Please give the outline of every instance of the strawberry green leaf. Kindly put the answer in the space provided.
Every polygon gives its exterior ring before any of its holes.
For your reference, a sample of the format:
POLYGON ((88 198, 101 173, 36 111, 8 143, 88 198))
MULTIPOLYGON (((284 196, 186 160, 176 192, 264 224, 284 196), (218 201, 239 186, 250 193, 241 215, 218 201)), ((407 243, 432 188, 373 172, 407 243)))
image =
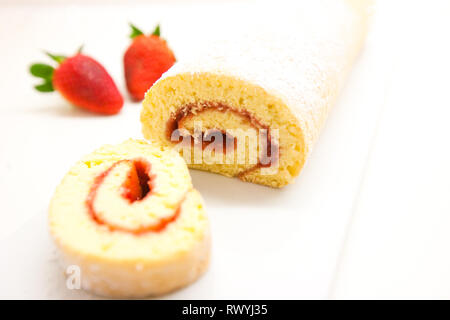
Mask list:
POLYGON ((78 48, 77 53, 77 54, 81 54, 84 48, 84 44, 83 44, 78 48))
POLYGON ((160 25, 158 24, 152 34, 153 35, 158 36, 159 38, 160 34, 160 25))
POLYGON ((54 89, 51 81, 46 81, 42 84, 38 85, 35 86, 35 89, 41 92, 50 92, 54 91, 54 89))
POLYGON ((30 66, 30 72, 33 76, 41 78, 48 80, 50 80, 53 74, 54 70, 55 69, 51 66, 46 64, 41 63, 37 63, 30 66))
POLYGON ((134 25, 130 23, 131 24, 129 24, 132 29, 132 31, 130 35, 130 38, 133 39, 138 36, 143 35, 143 32, 135 26, 134 25))
POLYGON ((66 58, 66 56, 58 55, 54 55, 50 53, 46 52, 45 52, 47 55, 59 64, 63 62, 66 58))

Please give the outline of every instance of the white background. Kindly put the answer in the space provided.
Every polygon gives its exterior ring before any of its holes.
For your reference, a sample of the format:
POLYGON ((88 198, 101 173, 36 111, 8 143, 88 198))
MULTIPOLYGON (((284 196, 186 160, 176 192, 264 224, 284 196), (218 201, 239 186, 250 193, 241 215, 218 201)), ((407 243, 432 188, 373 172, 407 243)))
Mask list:
MULTIPOLYGON (((203 194, 211 221, 213 236, 213 256, 209 271, 197 283, 166 297, 176 298, 450 298, 450 102, 450 48, 448 34, 450 27, 450 1, 425 1, 379 0, 368 41, 338 102, 332 112, 310 160, 298 180, 282 190, 273 190, 206 173, 192 171, 194 185, 203 194)), ((174 50, 179 60, 185 55, 195 53, 195 39, 214 36, 214 30, 225 30, 237 11, 252 14, 259 3, 170 1, 166 2, 129 2, 75 1, 2 1, 0 8, 1 71, 0 84, 0 298, 95 298, 84 292, 66 289, 63 274, 55 259, 55 249, 48 235, 46 221, 47 207, 55 187, 71 165, 83 155, 106 143, 117 143, 131 137, 141 138, 139 118, 140 104, 130 102, 128 97, 121 113, 113 117, 96 116, 70 106, 57 94, 40 94, 31 89, 36 82, 26 71, 33 61, 47 61, 41 50, 70 54, 84 42, 85 52, 102 62, 125 93, 121 60, 128 43, 129 20, 149 32, 158 21, 162 26, 162 33, 174 50)))

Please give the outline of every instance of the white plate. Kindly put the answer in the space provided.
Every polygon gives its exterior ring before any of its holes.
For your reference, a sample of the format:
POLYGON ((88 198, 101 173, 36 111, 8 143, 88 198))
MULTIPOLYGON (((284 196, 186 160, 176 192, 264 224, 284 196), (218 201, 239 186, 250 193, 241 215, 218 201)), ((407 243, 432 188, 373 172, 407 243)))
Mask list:
MULTIPOLYGON (((2 42, 11 46, 0 61, 1 70, 8 77, 2 77, 0 87, 6 88, 0 108, 0 186, 2 223, 0 227, 1 283, 0 298, 87 298, 92 296, 82 291, 66 289, 63 273, 56 263, 53 245, 47 233, 47 206, 54 189, 70 166, 83 155, 106 143, 116 143, 131 137, 141 137, 139 118, 140 105, 127 102, 121 114, 115 117, 94 116, 69 106, 57 94, 47 95, 32 92, 32 85, 36 82, 26 72, 26 66, 35 61, 45 60, 40 48, 71 54, 81 43, 85 43, 85 51, 102 62, 124 91, 121 58, 128 41, 128 20, 149 31, 157 21, 162 23, 162 33, 179 57, 194 50, 190 40, 200 33, 212 36, 207 25, 218 12, 224 17, 237 10, 249 10, 247 6, 203 3, 196 5, 165 6, 59 7, 11 7, 0 10, 0 29, 2 42), (210 19, 200 19, 207 14, 210 19)), ((213 246, 212 262, 208 272, 194 284, 167 297, 176 299, 217 298, 328 298, 343 244, 385 92, 385 78, 390 64, 378 50, 376 44, 380 37, 374 32, 356 66, 349 82, 329 118, 311 158, 298 181, 282 190, 274 190, 203 172, 192 172, 194 185, 203 195, 212 224, 213 246)))

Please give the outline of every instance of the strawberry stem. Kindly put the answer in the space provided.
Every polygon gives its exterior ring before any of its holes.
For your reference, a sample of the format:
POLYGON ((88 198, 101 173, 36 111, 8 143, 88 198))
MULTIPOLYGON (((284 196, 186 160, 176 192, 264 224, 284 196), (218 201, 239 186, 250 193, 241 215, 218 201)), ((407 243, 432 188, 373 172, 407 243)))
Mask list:
POLYGON ((133 24, 129 23, 130 26, 132 30, 130 36, 128 36, 132 39, 133 39, 138 36, 143 35, 143 32, 135 26, 133 24))
POLYGON ((153 35, 158 36, 159 38, 160 34, 160 25, 158 24, 155 28, 152 34, 153 35))
POLYGON ((48 56, 59 64, 61 64, 66 58, 66 56, 58 55, 54 55, 50 53, 46 52, 45 52, 48 56))
POLYGON ((52 75, 53 75, 54 69, 52 66, 42 63, 37 63, 30 66, 30 72, 33 76, 45 79, 51 79, 52 75))
POLYGON ((52 79, 54 71, 53 67, 49 65, 41 63, 37 63, 30 66, 30 73, 34 76, 43 79, 44 81, 43 83, 35 86, 35 89, 41 92, 49 92, 54 91, 54 89, 52 83, 52 79))
POLYGON ((53 88, 52 82, 46 81, 44 83, 35 86, 35 89, 40 92, 53 92, 54 90, 54 86, 53 88))

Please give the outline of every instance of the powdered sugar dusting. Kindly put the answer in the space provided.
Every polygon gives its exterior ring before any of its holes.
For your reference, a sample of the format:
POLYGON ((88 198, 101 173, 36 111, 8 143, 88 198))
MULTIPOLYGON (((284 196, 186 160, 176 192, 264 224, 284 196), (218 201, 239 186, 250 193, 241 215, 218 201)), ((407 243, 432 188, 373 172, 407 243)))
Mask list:
MULTIPOLYGON (((244 30, 237 28, 228 31, 228 36, 220 34, 214 42, 205 43, 205 47, 196 55, 178 63, 164 75, 162 79, 181 73, 189 73, 193 74, 206 72, 226 75, 238 78, 260 86, 270 93, 282 99, 293 111, 304 130, 308 151, 316 138, 329 110, 345 80, 351 65, 361 46, 366 32, 366 15, 354 8, 349 0, 305 0, 289 6, 265 7, 259 8, 258 17, 251 17, 256 23, 244 30)), ((235 26, 239 26, 239 21, 233 21, 235 26)))

